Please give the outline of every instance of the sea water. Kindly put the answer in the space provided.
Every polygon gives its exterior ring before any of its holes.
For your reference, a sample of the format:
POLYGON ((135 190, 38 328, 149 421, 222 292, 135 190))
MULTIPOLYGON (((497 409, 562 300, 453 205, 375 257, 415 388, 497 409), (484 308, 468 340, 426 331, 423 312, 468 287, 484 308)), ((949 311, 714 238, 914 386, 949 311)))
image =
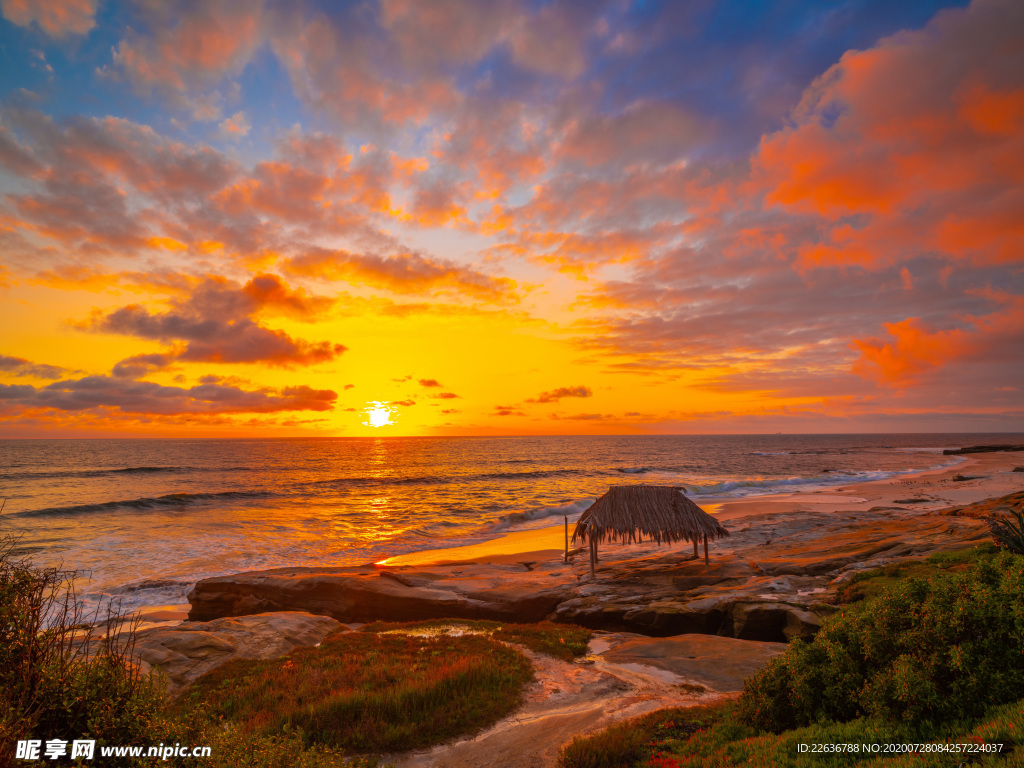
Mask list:
POLYGON ((197 579, 234 572, 288 566, 337 566, 363 564, 411 551, 473 543, 511 531, 573 520, 612 484, 643 483, 682 486, 697 503, 762 494, 829 488, 948 465, 959 459, 941 454, 944 448, 991 443, 1024 442, 1024 436, 975 434, 613 436, 472 438, 0 440, 0 534, 18 537, 17 548, 41 565, 57 565, 77 572, 77 589, 87 608, 114 597, 128 608, 181 603, 197 579))

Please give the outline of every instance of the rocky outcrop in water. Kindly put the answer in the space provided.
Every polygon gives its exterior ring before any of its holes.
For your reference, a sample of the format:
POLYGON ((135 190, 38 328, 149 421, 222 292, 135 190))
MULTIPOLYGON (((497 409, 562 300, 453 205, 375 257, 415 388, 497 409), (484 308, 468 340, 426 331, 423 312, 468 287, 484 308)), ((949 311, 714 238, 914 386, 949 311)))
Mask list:
POLYGON ((955 449, 949 449, 943 450, 943 455, 958 455, 984 453, 1024 451, 1024 445, 1004 444, 999 445, 994 445, 972 446, 955 449))

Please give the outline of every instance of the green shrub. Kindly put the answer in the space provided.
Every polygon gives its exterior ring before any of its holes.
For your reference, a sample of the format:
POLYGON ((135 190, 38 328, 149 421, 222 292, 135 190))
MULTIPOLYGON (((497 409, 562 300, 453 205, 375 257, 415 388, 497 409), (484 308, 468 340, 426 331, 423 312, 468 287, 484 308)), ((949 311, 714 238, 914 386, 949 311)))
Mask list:
POLYGON ((135 624, 116 610, 106 612, 107 626, 121 629, 98 638, 85 623, 73 589, 73 573, 53 568, 40 568, 17 556, 16 540, 6 536, 0 540, 0 692, 0 767, 10 764, 17 739, 95 739, 98 745, 157 744, 157 734, 165 727, 163 697, 151 680, 131 660, 135 624))
POLYGON ((875 597, 826 619, 813 643, 792 642, 786 652, 748 680, 739 705, 744 718, 757 727, 776 732, 825 720, 844 721, 863 716, 892 720, 940 722, 980 716, 989 706, 1015 700, 1024 688, 1024 559, 1004 552, 977 560, 972 567, 952 572, 939 572, 926 579, 913 577, 899 581, 875 597))

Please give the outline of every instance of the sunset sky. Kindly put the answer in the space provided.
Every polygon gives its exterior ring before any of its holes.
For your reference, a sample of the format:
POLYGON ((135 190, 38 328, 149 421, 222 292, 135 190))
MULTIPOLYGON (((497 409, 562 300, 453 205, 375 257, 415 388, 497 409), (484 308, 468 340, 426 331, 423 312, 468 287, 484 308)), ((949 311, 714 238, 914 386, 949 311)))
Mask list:
POLYGON ((919 431, 1024 431, 1024 3, 1019 0, 801 2, 437 0, 322 1, 0 0, 0 436, 314 436, 919 431))

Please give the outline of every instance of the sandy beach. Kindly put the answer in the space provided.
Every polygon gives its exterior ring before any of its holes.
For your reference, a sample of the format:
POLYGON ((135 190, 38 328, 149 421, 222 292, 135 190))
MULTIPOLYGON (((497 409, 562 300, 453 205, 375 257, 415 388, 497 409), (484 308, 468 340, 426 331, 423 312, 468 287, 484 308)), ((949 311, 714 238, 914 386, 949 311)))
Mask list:
MULTIPOLYGON (((795 512, 803 509, 819 512, 829 510, 841 513, 865 511, 875 507, 902 507, 925 511, 971 503, 1024 490, 1024 472, 1012 472, 1014 468, 1024 465, 1024 452, 964 454, 959 462, 951 467, 921 471, 896 478, 841 486, 834 489, 759 496, 700 506, 725 523, 754 515, 795 512), (965 480, 953 480, 958 476, 970 478, 965 480)), ((565 551, 565 529, 564 523, 537 529, 510 533, 495 539, 468 546, 427 550, 393 557, 377 562, 378 566, 420 566, 468 562, 497 564, 551 560, 565 551)), ((570 522, 569 535, 571 539, 573 526, 570 522)))

